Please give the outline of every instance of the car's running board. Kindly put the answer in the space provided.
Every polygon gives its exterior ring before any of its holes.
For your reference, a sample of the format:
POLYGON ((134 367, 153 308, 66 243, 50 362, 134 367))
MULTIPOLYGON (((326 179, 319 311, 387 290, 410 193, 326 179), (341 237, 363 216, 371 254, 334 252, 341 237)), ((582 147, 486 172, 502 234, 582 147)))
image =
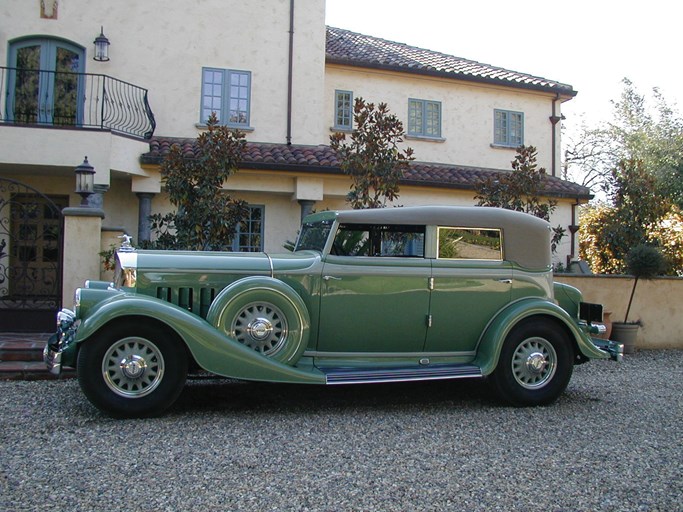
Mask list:
POLYGON ((452 365, 417 366, 390 368, 367 368, 363 369, 353 368, 319 368, 326 376, 327 385, 340 384, 351 384, 397 382, 428 380, 437 380, 482 377, 481 369, 477 366, 466 364, 452 365))

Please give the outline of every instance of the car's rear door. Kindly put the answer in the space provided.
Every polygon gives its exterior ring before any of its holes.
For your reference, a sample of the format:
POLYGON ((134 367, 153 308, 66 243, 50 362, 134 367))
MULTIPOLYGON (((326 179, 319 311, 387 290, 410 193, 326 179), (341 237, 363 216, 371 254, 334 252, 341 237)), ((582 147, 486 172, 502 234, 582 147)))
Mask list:
POLYGON ((500 230, 480 229, 439 228, 437 257, 433 262, 432 275, 433 279, 429 323, 425 346, 425 352, 472 353, 485 327, 497 312, 510 302, 512 295, 512 265, 503 259, 502 248, 502 234, 500 230))

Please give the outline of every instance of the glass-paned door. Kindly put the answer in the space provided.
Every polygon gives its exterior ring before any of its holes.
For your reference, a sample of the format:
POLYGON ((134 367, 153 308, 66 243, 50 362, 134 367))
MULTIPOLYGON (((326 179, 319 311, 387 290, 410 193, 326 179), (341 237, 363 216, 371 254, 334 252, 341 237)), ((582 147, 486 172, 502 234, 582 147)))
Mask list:
POLYGON ((10 67, 17 69, 9 73, 9 85, 8 118, 18 123, 62 125, 72 126, 80 124, 81 117, 82 75, 84 68, 84 50, 77 46, 60 40, 42 39, 32 39, 13 43, 10 47, 10 67))

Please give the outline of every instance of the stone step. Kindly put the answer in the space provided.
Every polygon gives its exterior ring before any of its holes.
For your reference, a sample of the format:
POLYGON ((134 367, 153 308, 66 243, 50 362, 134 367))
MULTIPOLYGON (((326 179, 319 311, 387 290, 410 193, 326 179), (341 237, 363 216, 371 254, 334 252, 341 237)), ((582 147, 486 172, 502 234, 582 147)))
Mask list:
POLYGON ((15 341, 0 341, 0 361, 6 362, 7 361, 42 361, 42 353, 46 343, 45 341, 34 341, 26 340, 22 341, 19 340, 15 341))
POLYGON ((64 369, 59 377, 55 376, 48 372, 44 363, 36 361, 29 362, 19 361, 0 361, 0 380, 52 380, 75 377, 75 370, 64 369))
MULTIPOLYGON (((38 333, 0 333, 0 380, 33 380, 54 379, 58 378, 48 372, 43 361, 43 351, 50 334, 38 333)), ((72 377, 76 374, 70 370, 63 370, 61 377, 72 377)))

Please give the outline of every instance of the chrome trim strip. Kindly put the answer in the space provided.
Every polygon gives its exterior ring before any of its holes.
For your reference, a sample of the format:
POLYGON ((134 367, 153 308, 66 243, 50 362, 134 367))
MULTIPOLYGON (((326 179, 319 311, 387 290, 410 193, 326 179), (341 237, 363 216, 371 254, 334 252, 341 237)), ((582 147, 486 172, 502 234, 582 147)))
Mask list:
POLYGON ((303 356, 314 357, 347 358, 411 358, 415 357, 419 358, 428 357, 432 358, 437 357, 462 357, 464 356, 471 357, 476 355, 476 351, 444 352, 382 352, 378 353, 374 352, 328 352, 312 350, 308 350, 304 352, 303 356))
POLYGON ((326 374, 326 384, 330 385, 341 384, 356 384, 398 382, 454 379, 465 378, 483 378, 480 367, 473 365, 437 365, 430 367, 418 367, 359 369, 334 368, 320 369, 326 374))
POLYGON ((264 254, 267 258, 269 262, 270 273, 270 277, 273 278, 274 278, 274 267, 272 259, 269 254, 268 254, 264 252, 264 254))

